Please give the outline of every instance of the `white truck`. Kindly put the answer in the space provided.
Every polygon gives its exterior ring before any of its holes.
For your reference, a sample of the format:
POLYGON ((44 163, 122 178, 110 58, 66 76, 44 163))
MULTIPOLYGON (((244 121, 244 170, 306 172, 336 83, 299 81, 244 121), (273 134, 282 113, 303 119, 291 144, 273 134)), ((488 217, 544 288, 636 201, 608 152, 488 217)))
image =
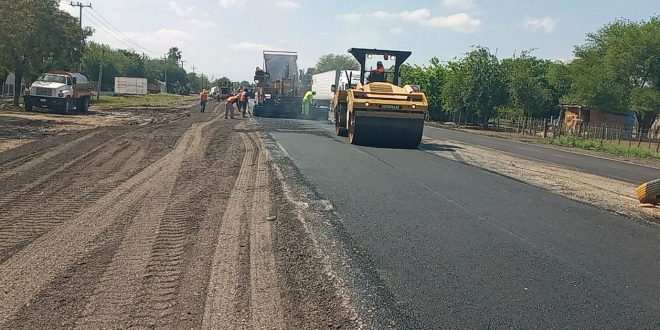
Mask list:
POLYGON ((25 111, 32 111, 34 107, 53 109, 67 115, 74 109, 80 112, 87 112, 89 107, 90 101, 93 95, 89 82, 85 76, 79 73, 75 73, 56 71, 58 72, 43 73, 25 92, 24 99, 25 111))
POLYGON ((330 111, 331 102, 334 96, 334 94, 332 86, 336 86, 336 89, 342 90, 347 89, 350 80, 350 84, 355 84, 360 81, 360 70, 333 70, 312 75, 312 83, 311 90, 316 93, 314 97, 316 110, 323 111, 323 110, 330 111))

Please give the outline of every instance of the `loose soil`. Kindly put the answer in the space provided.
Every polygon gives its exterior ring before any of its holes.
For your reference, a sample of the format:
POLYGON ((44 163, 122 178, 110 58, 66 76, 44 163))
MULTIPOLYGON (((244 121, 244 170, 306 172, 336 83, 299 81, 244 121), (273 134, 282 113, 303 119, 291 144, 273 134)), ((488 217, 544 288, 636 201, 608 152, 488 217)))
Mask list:
MULTIPOLYGON (((316 249, 283 193, 270 165, 270 155, 247 119, 224 120, 222 106, 211 101, 205 113, 198 113, 195 108, 154 113, 143 109, 132 110, 128 119, 111 117, 87 122, 83 120, 70 125, 88 129, 73 129, 64 134, 46 133, 46 138, 32 137, 33 142, 0 153, 0 293, 0 327, 5 328, 280 328, 356 328, 356 323, 332 279, 325 273, 316 249)), ((14 120, 45 121, 47 127, 67 125, 71 118, 48 114, 11 113, 4 117, 14 120)), ((24 126, 20 121, 16 127, 2 120, 8 131, 24 126)))

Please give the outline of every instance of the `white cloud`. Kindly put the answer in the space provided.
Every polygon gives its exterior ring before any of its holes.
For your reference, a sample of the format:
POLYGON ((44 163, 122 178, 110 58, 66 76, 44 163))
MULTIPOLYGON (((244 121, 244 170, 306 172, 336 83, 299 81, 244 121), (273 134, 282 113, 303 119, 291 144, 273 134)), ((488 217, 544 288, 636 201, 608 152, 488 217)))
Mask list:
POLYGON ((405 11, 397 13, 378 11, 371 15, 380 19, 393 19, 398 18, 420 24, 426 26, 440 28, 449 28, 456 31, 469 33, 474 32, 480 27, 481 21, 466 13, 462 13, 446 16, 432 16, 430 11, 425 8, 411 11, 405 11))
POLYGON ((427 26, 445 28, 449 28, 453 29, 457 31, 469 33, 475 32, 481 25, 481 21, 472 17, 468 14, 464 13, 454 14, 455 15, 433 17, 427 20, 422 22, 422 24, 427 26))
POLYGON ((288 8, 295 8, 299 7, 299 5, 296 1, 290 0, 280 0, 276 2, 276 6, 288 8))
POLYGON ((226 9, 229 8, 237 6, 241 6, 245 4, 247 0, 218 0, 221 7, 226 9))
POLYGON ((72 6, 70 5, 70 1, 60 0, 59 3, 59 9, 68 13, 72 15, 75 15, 75 17, 78 17, 78 10, 72 6))
POLYGON ((463 11, 470 10, 476 8, 476 5, 473 0, 443 0, 442 3, 443 6, 450 9, 463 10, 463 11))
POLYGON ((524 22, 524 27, 533 32, 540 30, 544 31, 545 33, 549 33, 553 32, 558 21, 557 19, 553 19, 549 17, 542 18, 526 18, 524 22))
POLYGON ((267 44, 266 44, 247 42, 239 42, 241 43, 233 44, 229 48, 236 50, 268 50, 273 49, 275 48, 271 46, 267 44))
POLYGON ((336 20, 337 19, 348 22, 355 22, 359 21, 362 17, 362 14, 356 13, 346 13, 348 14, 344 14, 336 16, 336 20))
POLYGON ((388 31, 392 34, 398 35, 403 33, 405 31, 400 27, 395 27, 397 28, 393 28, 388 31))
POLYGON ((191 17, 195 15, 196 9, 194 6, 183 6, 176 1, 169 1, 169 7, 170 11, 174 12, 176 16, 184 18, 189 17, 191 17))

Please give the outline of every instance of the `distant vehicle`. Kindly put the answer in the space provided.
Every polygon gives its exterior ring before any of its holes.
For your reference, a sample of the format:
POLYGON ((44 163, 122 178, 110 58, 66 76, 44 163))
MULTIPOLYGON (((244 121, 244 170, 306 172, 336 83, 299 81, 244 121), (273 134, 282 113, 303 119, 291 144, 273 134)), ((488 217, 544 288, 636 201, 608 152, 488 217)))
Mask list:
POLYGON ((229 83, 225 83, 218 86, 219 88, 218 92, 215 96, 216 100, 218 101, 227 99, 231 94, 231 86, 229 83))
POLYGON ((83 74, 57 71, 56 72, 44 73, 25 91, 24 100, 25 110, 29 112, 35 107, 52 109, 61 113, 67 114, 74 110, 81 112, 87 112, 89 107, 90 101, 93 94, 88 79, 83 74))
POLYGON ((332 104, 335 120, 336 134, 342 136, 347 136, 350 144, 381 144, 411 148, 416 148, 421 142, 425 118, 428 111, 428 101, 425 94, 419 90, 418 86, 410 85, 400 86, 400 67, 411 54, 409 51, 351 48, 348 52, 353 55, 361 66, 359 83, 349 82, 350 88, 344 90, 335 85, 332 89, 335 93, 332 104), (377 68, 370 67, 367 72, 368 60, 377 61, 377 68), (389 67, 393 67, 394 71, 385 71, 389 67), (382 62, 389 62, 387 66, 382 62))
POLYGON ((219 92, 220 91, 218 86, 214 86, 212 87, 211 87, 208 94, 210 98, 216 98, 216 97, 219 92))
POLYGON ((255 75, 256 93, 254 111, 254 115, 260 117, 278 117, 282 116, 291 118, 295 118, 300 116, 302 112, 302 98, 304 93, 301 89, 301 83, 298 76, 297 57, 297 52, 279 51, 264 51, 264 69, 256 68, 255 75))
POLYGON ((319 119, 328 118, 328 113, 331 108, 331 103, 334 96, 332 89, 333 86, 337 86, 337 89, 342 90, 350 89, 349 82, 356 82, 360 80, 360 70, 333 70, 312 75, 311 90, 316 93, 314 97, 314 105, 311 111, 312 117, 319 119))

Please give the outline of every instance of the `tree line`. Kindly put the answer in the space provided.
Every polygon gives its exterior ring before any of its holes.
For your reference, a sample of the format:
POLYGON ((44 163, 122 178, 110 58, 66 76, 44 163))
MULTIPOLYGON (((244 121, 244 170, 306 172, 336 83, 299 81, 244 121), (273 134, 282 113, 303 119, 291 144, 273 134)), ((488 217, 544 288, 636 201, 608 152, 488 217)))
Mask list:
POLYGON ((93 81, 98 80, 99 72, 103 66, 101 86, 102 90, 112 90, 114 86, 114 77, 121 76, 147 78, 149 82, 167 81, 167 91, 173 93, 187 93, 222 84, 232 84, 226 76, 212 81, 206 76, 187 71, 180 66, 181 52, 177 47, 171 47, 164 58, 151 58, 131 50, 113 49, 106 45, 84 41, 94 33, 91 28, 81 27, 77 18, 59 9, 59 0, 0 0, 0 76, 0 88, 10 73, 14 73, 14 105, 18 106, 21 93, 21 81, 34 81, 41 73, 54 70, 79 71, 93 81))
POLYGON ((546 118, 559 115, 561 104, 577 104, 609 112, 622 113, 633 111, 641 128, 649 129, 660 113, 660 17, 656 16, 647 21, 637 22, 626 20, 617 20, 588 35, 585 44, 576 47, 574 52, 575 58, 567 63, 538 58, 528 51, 513 57, 500 60, 489 48, 476 47, 460 59, 443 63, 433 57, 428 65, 403 65, 401 71, 403 83, 420 85, 427 95, 433 114, 445 118, 457 113, 464 118, 471 117, 486 128, 491 117, 495 115, 523 116, 537 118, 546 118))

